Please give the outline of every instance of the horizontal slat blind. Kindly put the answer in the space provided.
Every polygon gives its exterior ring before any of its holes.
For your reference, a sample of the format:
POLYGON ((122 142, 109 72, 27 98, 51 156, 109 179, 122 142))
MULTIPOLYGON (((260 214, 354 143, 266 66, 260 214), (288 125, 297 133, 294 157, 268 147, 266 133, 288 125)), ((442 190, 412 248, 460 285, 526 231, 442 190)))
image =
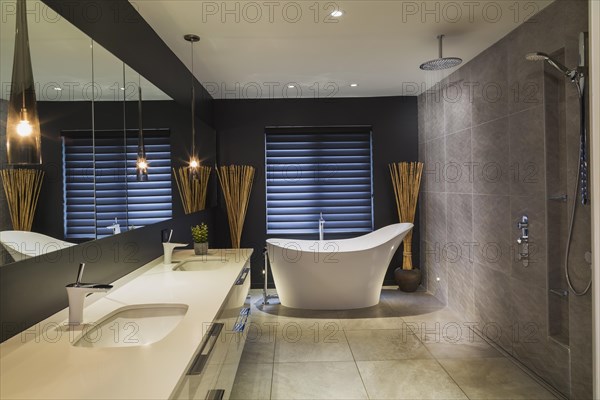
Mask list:
POLYGON ((369 131, 359 132, 350 132, 338 131, 334 133, 321 132, 322 128, 316 133, 308 127, 292 133, 266 132, 267 233, 284 235, 293 234, 318 234, 318 222, 321 211, 326 221, 325 229, 327 233, 353 233, 370 232, 373 228, 372 208, 371 157, 371 135, 369 131))
POLYGON ((91 132, 74 132, 72 137, 63 136, 63 174, 65 239, 95 239, 94 170, 92 151, 93 142, 91 132))
POLYGON ((87 239, 104 237, 112 234, 112 230, 106 227, 113 224, 116 217, 123 232, 131 225, 140 227, 168 219, 172 217, 170 135, 168 130, 149 130, 144 133, 146 151, 149 164, 149 182, 136 182, 135 165, 137 154, 137 131, 127 131, 127 146, 124 145, 122 132, 107 131, 95 132, 96 166, 93 165, 92 136, 90 131, 76 132, 63 133, 64 203, 65 225, 65 237, 73 239, 87 239), (96 206, 94 209, 94 195, 96 199, 96 206), (96 181, 94 191, 94 174, 96 181))
POLYGON ((149 180, 145 182, 137 182, 135 168, 137 157, 137 135, 127 135, 127 177, 128 223, 137 227, 153 224, 168 219, 172 217, 171 165, 171 155, 170 136, 168 131, 161 130, 151 134, 145 134, 144 139, 147 159, 149 164, 149 180))

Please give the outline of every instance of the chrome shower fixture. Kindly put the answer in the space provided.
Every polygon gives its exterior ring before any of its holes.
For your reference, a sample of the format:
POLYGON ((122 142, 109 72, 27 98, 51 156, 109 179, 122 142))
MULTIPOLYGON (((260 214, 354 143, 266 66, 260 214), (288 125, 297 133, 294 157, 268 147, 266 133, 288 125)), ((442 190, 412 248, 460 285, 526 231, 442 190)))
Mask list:
POLYGON ((564 65, 545 53, 541 52, 536 52, 532 53, 528 53, 525 58, 529 61, 545 61, 552 66, 558 70, 564 75, 568 78, 574 83, 578 80, 583 78, 583 72, 579 68, 575 69, 570 69, 565 66, 564 65))
POLYGON ((589 201, 588 184, 587 139, 586 120, 586 84, 585 80, 586 74, 585 57, 585 53, 587 37, 586 33, 580 33, 580 51, 585 51, 580 56, 580 64, 577 68, 569 69, 561 63, 547 54, 542 52, 537 52, 529 53, 524 57, 529 61, 544 61, 559 71, 575 85, 578 91, 580 107, 580 146, 578 180, 579 180, 578 190, 580 195, 580 200, 583 205, 587 205, 589 201))
POLYGON ((430 71, 440 70, 452 68, 461 64, 463 60, 461 58, 453 57, 443 57, 443 38, 446 36, 442 34, 437 36, 439 43, 439 58, 428 61, 420 65, 419 69, 430 71))
POLYGON ((578 92, 580 111, 579 126, 580 130, 579 159, 574 195, 569 218, 566 248, 564 259, 564 270, 567 283, 569 287, 576 296, 582 296, 586 294, 591 287, 592 282, 591 278, 584 289, 579 291, 574 287, 571 278, 569 268, 569 258, 572 242, 573 231, 575 220, 575 216, 577 209, 577 196, 579 193, 582 206, 587 205, 589 201, 588 184, 587 139, 587 107, 586 96, 587 52, 588 36, 586 32, 581 32, 579 36, 579 66, 574 69, 570 69, 547 54, 542 52, 529 53, 524 57, 529 61, 544 61, 559 71, 574 84, 575 84, 578 92))

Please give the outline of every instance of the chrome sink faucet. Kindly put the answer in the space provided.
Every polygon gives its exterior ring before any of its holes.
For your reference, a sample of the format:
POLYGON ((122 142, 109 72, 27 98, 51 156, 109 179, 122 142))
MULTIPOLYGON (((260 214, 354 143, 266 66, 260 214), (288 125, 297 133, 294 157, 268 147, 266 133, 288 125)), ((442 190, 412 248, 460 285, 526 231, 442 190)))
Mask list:
POLYGON ((115 220, 114 224, 107 226, 108 229, 112 229, 113 235, 120 234, 121 232, 120 223, 119 225, 118 220, 115 216, 115 220))
POLYGON ((325 220, 324 220, 322 212, 320 213, 319 224, 319 239, 320 241, 324 240, 324 232, 325 220))
POLYGON ((80 263, 76 282, 66 286, 69 302, 69 325, 80 325, 83 321, 83 311, 85 298, 91 293, 100 292, 108 292, 114 286, 106 284, 102 284, 82 283, 81 281, 83 273, 85 267, 85 263, 80 263))

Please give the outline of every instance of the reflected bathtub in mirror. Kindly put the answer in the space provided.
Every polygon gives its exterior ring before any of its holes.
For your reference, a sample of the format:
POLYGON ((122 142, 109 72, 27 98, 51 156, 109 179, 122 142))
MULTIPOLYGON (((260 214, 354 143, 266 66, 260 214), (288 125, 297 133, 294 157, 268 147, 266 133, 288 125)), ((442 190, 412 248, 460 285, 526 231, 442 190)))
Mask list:
POLYGON ((46 235, 34 232, 9 230, 0 232, 0 243, 8 252, 15 262, 57 251, 75 245, 75 243, 66 242, 46 235))

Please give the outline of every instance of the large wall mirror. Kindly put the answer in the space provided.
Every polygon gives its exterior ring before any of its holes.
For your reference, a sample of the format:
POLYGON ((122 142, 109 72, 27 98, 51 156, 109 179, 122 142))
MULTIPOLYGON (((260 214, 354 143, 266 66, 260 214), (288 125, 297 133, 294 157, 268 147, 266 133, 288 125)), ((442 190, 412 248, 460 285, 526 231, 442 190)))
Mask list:
MULTIPOLYGON (((27 1, 30 47, 42 137, 42 168, 45 174, 31 231, 56 240, 45 249, 44 239, 34 235, 29 238, 6 236, 13 229, 4 190, 0 190, 0 241, 16 243, 17 250, 9 251, 5 245, 0 245, 0 265, 28 258, 34 254, 57 250, 63 245, 76 244, 117 234, 162 221, 182 214, 178 193, 172 181, 171 168, 180 165, 185 158, 186 142, 190 124, 189 110, 177 104, 162 91, 40 1, 27 1), (135 169, 141 121, 149 168, 148 182, 137 182, 135 169)), ((3 84, 0 99, 0 162, 2 168, 7 167, 6 150, 6 107, 9 99, 14 50, 15 16, 5 13, 0 24, 0 80, 3 84)), ((215 131, 200 123, 202 152, 208 155, 207 163, 214 164, 215 131)), ((215 205, 213 195, 207 205, 215 205)))

